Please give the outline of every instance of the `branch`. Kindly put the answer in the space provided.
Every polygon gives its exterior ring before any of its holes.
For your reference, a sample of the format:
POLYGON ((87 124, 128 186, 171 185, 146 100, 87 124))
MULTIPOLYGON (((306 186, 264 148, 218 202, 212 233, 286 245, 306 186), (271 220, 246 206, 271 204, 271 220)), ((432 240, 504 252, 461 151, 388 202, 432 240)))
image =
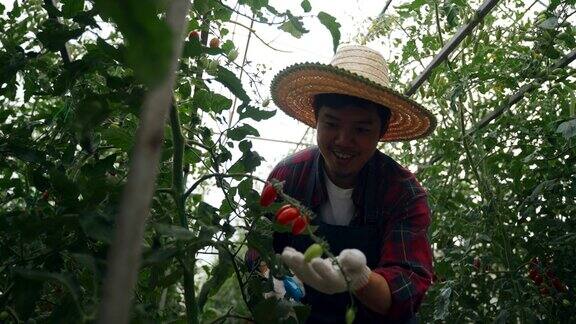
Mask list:
MULTIPOLYGON (((241 66, 239 78, 240 82, 242 81, 242 78, 244 70, 247 60, 247 53, 249 48, 251 37, 253 34, 257 37, 256 33, 254 32, 252 28, 253 28, 254 20, 252 20, 250 26, 250 28, 248 28, 249 32, 246 43, 243 57, 242 66, 241 66)), ((232 105, 232 109, 230 109, 228 125, 228 128, 230 128, 236 107, 237 99, 239 99, 235 96, 234 95, 234 100, 232 105)), ((238 23, 238 25, 246 27, 242 25, 238 23)))
POLYGON ((244 25, 238 22, 234 21, 229 21, 229 22, 240 26, 245 28, 246 29, 258 39, 266 46, 276 51, 282 52, 285 53, 291 53, 291 51, 282 50, 272 47, 271 45, 256 34, 255 30, 250 27, 244 25))
POLYGON ((245 138, 253 140, 258 140, 274 142, 288 144, 301 145, 310 146, 315 144, 310 144, 304 143, 302 142, 304 138, 303 138, 298 142, 281 140, 275 139, 266 138, 260 137, 248 136, 245 138))
POLYGON ((250 16, 232 8, 221 1, 218 1, 218 3, 230 11, 231 11, 239 15, 240 16, 250 19, 252 21, 264 24, 271 26, 275 25, 279 25, 283 24, 286 20, 286 19, 280 22, 276 23, 265 21, 253 19, 255 18, 250 16))
POLYGON ((460 43, 474 28, 490 11, 493 7, 497 4, 498 0, 485 0, 483 4, 477 9, 472 19, 465 25, 461 27, 453 37, 441 50, 434 58, 432 61, 417 78, 413 81, 408 89, 405 93, 406 96, 410 96, 415 93, 418 89, 426 80, 430 75, 434 69, 446 59, 460 43))
MULTIPOLYGON (((51 19, 57 20, 57 18, 54 14, 55 11, 58 11, 57 7, 56 9, 56 4, 57 0, 44 0, 44 7, 48 13, 48 17, 51 19)), ((59 51, 65 64, 66 65, 70 63, 71 63, 70 54, 69 56, 68 50, 65 43, 64 43, 62 47, 59 51)))
POLYGON ((174 98, 173 97, 170 112, 170 123, 172 132, 173 146, 172 184, 172 188, 176 202, 177 212, 180 224, 184 228, 188 229, 188 223, 185 212, 185 208, 183 192, 184 188, 183 171, 184 138, 182 134, 178 112, 174 102, 174 98))
POLYGON ((113 243, 108 256, 108 272, 104 282, 102 303, 101 303, 97 322, 102 324, 113 323, 128 323, 130 316, 130 306, 140 264, 142 243, 146 219, 149 212, 149 207, 154 191, 163 137, 163 130, 166 118, 170 105, 178 62, 182 49, 182 42, 186 25, 186 15, 189 9, 190 1, 184 0, 174 0, 168 4, 166 19, 174 36, 172 40, 173 54, 166 78, 157 85, 149 90, 144 99, 142 114, 132 158, 127 183, 124 189, 116 224, 113 243))
MULTIPOLYGON (((512 95, 502 104, 497 108, 483 117, 477 124, 470 129, 466 131, 466 136, 469 136, 488 125, 491 121, 495 119, 510 108, 524 97, 525 94, 534 90, 538 88, 543 82, 544 78, 538 78, 533 81, 529 83, 522 86, 517 92, 512 95)), ((554 64, 552 68, 563 68, 567 66, 576 58, 576 50, 573 50, 572 52, 560 59, 554 64)))
POLYGON ((243 177, 247 178, 251 178, 258 181, 265 183, 265 181, 255 176, 249 174, 239 173, 232 173, 228 174, 224 173, 211 173, 213 174, 209 174, 201 176, 184 194, 184 199, 185 199, 204 181, 211 178, 216 177, 220 179, 225 178, 243 177))
POLYGON ((383 9, 379 15, 379 17, 385 16, 384 15, 386 12, 388 8, 391 3, 392 0, 388 0, 383 9))

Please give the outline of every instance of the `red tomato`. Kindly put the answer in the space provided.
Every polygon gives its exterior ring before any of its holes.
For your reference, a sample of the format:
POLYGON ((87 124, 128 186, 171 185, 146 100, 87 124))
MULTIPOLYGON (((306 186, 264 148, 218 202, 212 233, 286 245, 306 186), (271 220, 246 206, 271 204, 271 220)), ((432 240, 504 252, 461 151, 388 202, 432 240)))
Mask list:
POLYGON ((541 275, 538 274, 533 278, 532 279, 536 285, 539 285, 543 283, 543 279, 541 275))
POLYGON ((287 204, 283 206, 276 212, 276 218, 277 222, 283 225, 290 223, 300 216, 299 210, 295 207, 292 206, 288 204, 287 204))
POLYGON ((562 292, 566 291, 566 286, 557 278, 553 278, 552 280, 552 284, 557 291, 562 292))
POLYGON ((277 197, 277 193, 273 186, 269 184, 265 186, 261 195, 260 201, 260 205, 264 207, 270 206, 275 200, 277 197))
POLYGON ((530 270, 530 271, 528 276, 533 280, 535 280, 536 276, 539 276, 539 271, 537 269, 534 269, 530 270))
POLYGON ((480 259, 476 257, 473 261, 473 266, 475 270, 479 270, 481 265, 481 263, 480 259))
POLYGON ((200 32, 195 30, 193 31, 191 31, 188 36, 189 40, 195 39, 200 40, 200 32))
POLYGON ((211 39, 209 43, 209 47, 212 48, 218 48, 220 44, 220 40, 216 37, 215 37, 211 39))
POLYGON ((308 222, 306 218, 304 217, 297 217, 292 226, 292 234, 294 235, 298 235, 302 233, 303 233, 307 226, 308 222))

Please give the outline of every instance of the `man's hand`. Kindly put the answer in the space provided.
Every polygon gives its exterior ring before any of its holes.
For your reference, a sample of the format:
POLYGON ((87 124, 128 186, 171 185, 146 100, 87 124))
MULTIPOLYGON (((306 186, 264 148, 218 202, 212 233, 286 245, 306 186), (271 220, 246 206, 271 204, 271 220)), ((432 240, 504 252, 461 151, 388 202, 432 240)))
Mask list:
POLYGON ((371 271, 366 264, 366 257, 362 252, 356 249, 344 249, 337 258, 342 270, 329 259, 324 259, 317 257, 312 259, 309 263, 305 261, 303 254, 290 247, 286 247, 282 254, 282 259, 300 280, 319 291, 328 294, 333 294, 347 291, 347 286, 345 277, 350 280, 350 287, 352 291, 356 291, 362 288, 368 283, 371 271))

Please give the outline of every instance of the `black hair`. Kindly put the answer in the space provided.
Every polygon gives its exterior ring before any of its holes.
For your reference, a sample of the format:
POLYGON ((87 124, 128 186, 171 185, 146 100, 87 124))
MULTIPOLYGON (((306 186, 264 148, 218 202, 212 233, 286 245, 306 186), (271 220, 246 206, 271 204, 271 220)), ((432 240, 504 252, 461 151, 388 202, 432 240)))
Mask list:
POLYGON ((384 135, 388 128, 391 113, 390 109, 382 105, 366 99, 348 95, 336 93, 323 93, 315 96, 314 99, 313 104, 315 119, 318 120, 319 108, 326 106, 337 109, 345 107, 352 106, 363 108, 375 107, 380 120, 380 136, 384 135))

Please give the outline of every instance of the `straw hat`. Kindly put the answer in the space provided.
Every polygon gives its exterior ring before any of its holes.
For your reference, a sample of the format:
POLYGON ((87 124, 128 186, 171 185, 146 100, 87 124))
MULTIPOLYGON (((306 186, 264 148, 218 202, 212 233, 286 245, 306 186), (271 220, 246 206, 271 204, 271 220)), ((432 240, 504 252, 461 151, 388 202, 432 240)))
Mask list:
POLYGON ((271 87, 272 98, 276 105, 290 116, 312 127, 316 125, 313 107, 313 99, 315 95, 323 93, 336 93, 354 96, 369 100, 389 108, 391 112, 389 128, 380 141, 401 141, 421 138, 430 134, 436 126, 436 120, 430 112, 419 104, 405 96, 391 89, 387 64, 381 54, 365 46, 353 45, 346 45, 339 47, 330 64, 312 63, 301 63, 290 66, 280 72, 274 77, 271 87))

